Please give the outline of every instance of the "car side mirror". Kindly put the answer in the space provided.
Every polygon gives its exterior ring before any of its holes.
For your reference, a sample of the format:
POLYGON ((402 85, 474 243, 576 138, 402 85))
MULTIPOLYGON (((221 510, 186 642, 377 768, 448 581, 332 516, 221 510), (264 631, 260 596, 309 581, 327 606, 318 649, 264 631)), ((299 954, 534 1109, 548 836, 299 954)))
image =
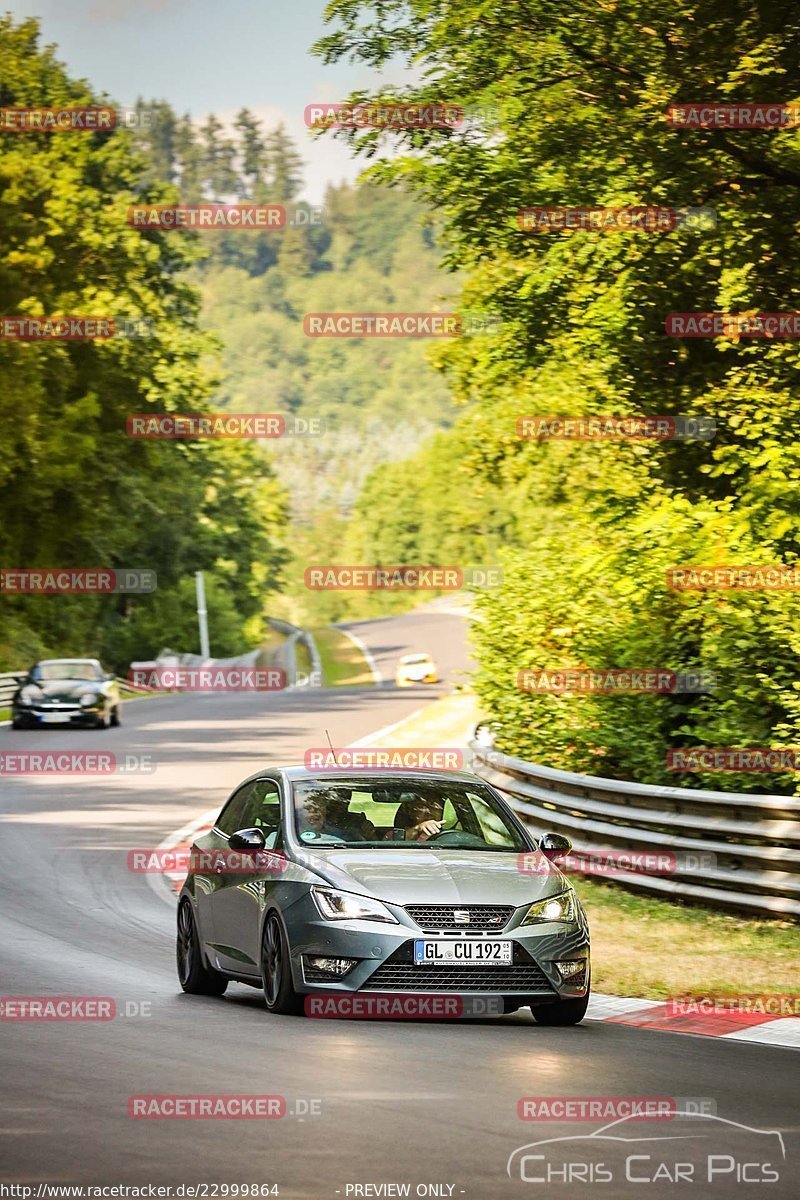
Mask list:
POLYGON ((572 848, 572 844, 569 838, 557 833, 546 833, 539 840, 539 849, 546 858, 551 861, 556 861, 570 852, 572 848))
POLYGON ((113 681, 115 678, 114 674, 110 673, 106 673, 103 678, 107 681, 113 681))
POLYGON ((266 843, 266 836, 261 828, 247 828, 234 832, 229 838, 229 847, 234 850, 245 852, 258 853, 264 850, 266 843))

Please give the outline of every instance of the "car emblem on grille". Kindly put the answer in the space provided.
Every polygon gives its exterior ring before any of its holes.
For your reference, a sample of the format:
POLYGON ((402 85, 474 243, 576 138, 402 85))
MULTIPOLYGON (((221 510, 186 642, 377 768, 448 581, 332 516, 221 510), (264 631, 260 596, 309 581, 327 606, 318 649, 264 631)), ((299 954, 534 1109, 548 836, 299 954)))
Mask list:
POLYGON ((453 919, 455 924, 464 925, 468 925, 470 922, 470 914, 468 910, 454 910, 453 919))

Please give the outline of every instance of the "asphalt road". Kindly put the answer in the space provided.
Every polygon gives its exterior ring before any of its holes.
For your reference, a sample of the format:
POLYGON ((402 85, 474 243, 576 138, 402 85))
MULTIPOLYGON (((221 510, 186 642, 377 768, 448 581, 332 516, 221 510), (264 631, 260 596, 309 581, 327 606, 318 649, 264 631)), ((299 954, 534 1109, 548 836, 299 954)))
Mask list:
MULTIPOLYGON (((397 1196, 380 1185, 411 1184, 410 1193, 470 1198, 541 1194, 545 1186, 507 1177, 506 1162, 516 1148, 539 1139, 591 1133, 597 1122, 570 1125, 523 1122, 516 1113, 522 1096, 703 1097, 713 1099, 720 1117, 758 1130, 783 1130, 787 1157, 776 1184, 734 1184, 739 1161, 710 1185, 626 1183, 615 1166, 613 1182, 551 1182, 548 1191, 563 1197, 584 1194, 591 1185, 609 1197, 796 1195, 798 1172, 798 1058, 789 1050, 643 1030, 589 1020, 576 1029, 537 1028, 527 1012, 482 1022, 371 1022, 268 1017, 257 991, 233 984, 223 999, 185 997, 176 983, 173 946, 174 903, 151 878, 127 870, 127 850, 154 845, 198 813, 219 805, 238 781, 261 764, 297 761, 327 726, 336 745, 356 740, 420 707, 420 693, 381 689, 167 698, 128 704, 122 728, 103 732, 0 733, 0 749, 112 749, 116 754, 151 755, 156 771, 108 777, 3 779, 0 806, 0 993, 6 996, 111 996, 122 1014, 109 1023, 0 1022, 3 1080, 0 1101, 0 1181, 100 1184, 277 1184, 281 1197, 397 1196), (294 1114, 275 1120, 134 1120, 127 1115, 128 1096, 150 1094, 281 1094, 294 1114)), ((426 614, 361 625, 358 631, 384 663, 407 648, 438 652, 453 672, 463 651, 463 630, 458 617, 426 614)), ((753 1161, 775 1157, 773 1141, 716 1123, 706 1131, 708 1149, 753 1161)), ((638 1178, 663 1157, 675 1161, 675 1142, 648 1143, 638 1178)), ((580 1154, 596 1167, 610 1147, 580 1144, 580 1154)), ((642 1136, 667 1136, 669 1123, 652 1123, 642 1136)))

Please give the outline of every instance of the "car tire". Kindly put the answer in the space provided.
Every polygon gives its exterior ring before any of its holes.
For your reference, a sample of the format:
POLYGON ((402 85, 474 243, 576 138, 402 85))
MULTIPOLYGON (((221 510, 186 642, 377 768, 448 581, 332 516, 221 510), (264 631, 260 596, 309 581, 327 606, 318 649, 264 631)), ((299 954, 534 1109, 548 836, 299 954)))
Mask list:
POLYGON ((553 1003, 530 1006, 535 1021, 539 1024, 546 1026, 569 1026, 578 1024, 584 1017, 586 1013, 590 996, 590 987, 588 987, 585 996, 573 999, 557 1001, 553 1003))
POLYGON ((302 1013, 303 999, 294 989, 291 975, 289 946, 282 924, 276 912, 271 911, 265 922, 262 938, 261 965, 262 980, 266 1006, 270 1013, 285 1015, 302 1013))
POLYGON ((178 911, 178 928, 176 946, 176 954, 178 977, 182 990, 186 993, 195 995, 220 996, 224 994, 228 984, 226 977, 204 963, 196 924, 191 904, 187 899, 180 904, 178 911))
POLYGON ((113 727, 119 727, 121 724, 121 720, 119 706, 117 705, 112 711, 110 721, 110 725, 113 727))
POLYGON ((12 730, 20 730, 24 728, 23 724, 19 721, 12 718, 11 725, 12 730))

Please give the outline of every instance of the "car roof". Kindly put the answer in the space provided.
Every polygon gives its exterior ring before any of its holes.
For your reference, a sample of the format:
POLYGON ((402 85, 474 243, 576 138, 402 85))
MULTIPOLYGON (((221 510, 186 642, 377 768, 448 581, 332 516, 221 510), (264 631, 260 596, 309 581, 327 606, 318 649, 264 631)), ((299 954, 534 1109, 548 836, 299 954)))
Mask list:
POLYGON ((90 663, 95 665, 99 665, 99 659, 88 658, 49 658, 40 660, 34 665, 57 664, 90 663))
POLYGON ((265 767, 249 776, 243 783, 269 775, 281 774, 287 781, 293 783, 308 780, 324 780, 331 783, 350 784, 365 780, 431 782, 459 782, 472 784, 485 782, 473 772, 467 771, 401 770, 379 769, 327 770, 311 769, 301 765, 285 765, 274 767, 265 767))
POLYGON ((420 662, 429 661, 431 657, 429 653, 417 653, 409 655, 403 657, 399 660, 401 664, 406 664, 420 662))

